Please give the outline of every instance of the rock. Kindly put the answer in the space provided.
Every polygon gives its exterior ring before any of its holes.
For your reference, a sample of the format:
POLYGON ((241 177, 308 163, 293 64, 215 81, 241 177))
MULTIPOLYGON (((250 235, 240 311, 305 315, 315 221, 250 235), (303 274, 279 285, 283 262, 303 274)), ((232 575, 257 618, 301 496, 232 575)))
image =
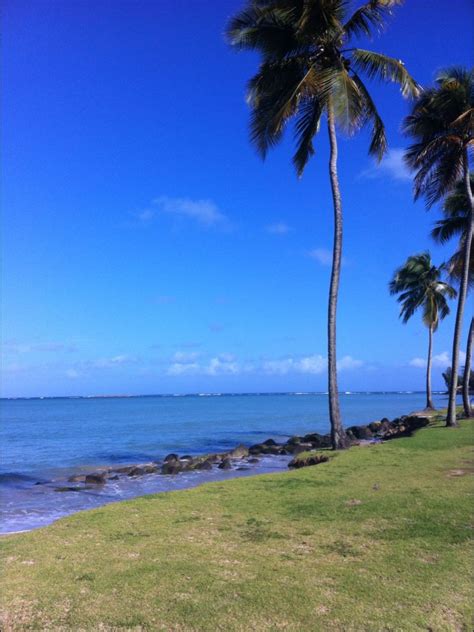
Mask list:
POLYGON ((248 470, 251 468, 243 466, 240 466, 235 469, 238 471, 243 471, 248 470))
POLYGON ((389 426, 381 435, 382 439, 386 440, 403 437, 410 436, 417 430, 428 425, 429 425, 429 418, 418 416, 403 416, 392 421, 389 426))
POLYGON ((287 442, 287 444, 292 445, 296 445, 300 443, 301 443, 301 437, 297 436, 292 436, 287 442))
POLYGON ((115 475, 108 477, 107 481, 108 480, 114 481, 115 480, 119 480, 119 477, 116 473, 115 475))
POLYGON ((85 481, 86 485, 101 485, 105 484, 106 480, 106 472, 97 472, 95 473, 87 474, 85 477, 85 481))
POLYGON ((171 460, 166 462, 161 466, 161 474, 167 475, 171 475, 178 474, 181 470, 182 472, 182 465, 178 462, 180 461, 171 460))
POLYGON ((193 459, 194 458, 190 455, 184 455, 178 460, 183 461, 192 461, 193 459))
POLYGON ((230 458, 239 459, 247 457, 249 454, 249 450, 245 445, 240 445, 235 448, 235 449, 230 452, 229 451, 228 457, 230 458))
POLYGON ((219 463, 218 468, 224 470, 228 470, 232 469, 232 464, 230 459, 229 458, 225 458, 219 463))
POLYGON ((136 466, 131 465, 129 466, 125 466, 117 468, 114 469, 113 472, 121 474, 127 474, 135 468, 136 466))
POLYGON ((250 455, 254 455, 261 454, 263 450, 264 449, 262 444, 256 444, 249 447, 249 453, 250 455))
POLYGON ((85 480, 86 475, 84 474, 75 474, 77 475, 72 475, 67 479, 69 483, 70 482, 84 482, 85 480))
POLYGON ((278 455, 281 453, 282 447, 277 445, 264 445, 263 450, 262 448, 262 453, 268 455, 278 455))
POLYGON ((54 488, 54 491, 59 492, 77 492, 82 491, 83 488, 75 486, 61 486, 54 488))
POLYGON ((374 435, 368 426, 362 425, 364 426, 352 426, 348 428, 348 429, 356 439, 361 440, 371 439, 374 435))
POLYGON ((297 444, 286 444, 282 448, 289 454, 293 454, 295 455, 305 451, 307 449, 297 444))
POLYGON ((212 470, 212 462, 208 459, 205 460, 197 463, 194 467, 194 469, 201 470, 212 470))
POLYGON ((277 445, 275 440, 274 440, 271 438, 270 438, 263 442, 263 445, 269 446, 273 446, 277 445))
POLYGON ((172 461, 177 461, 179 460, 179 456, 178 455, 174 453, 170 453, 163 459, 164 463, 172 461))
POLYGON ((252 464, 256 464, 260 462, 259 458, 251 457, 249 458, 248 459, 248 463, 252 464))
POLYGON ((126 474, 130 477, 132 477, 141 476, 145 474, 145 472, 143 468, 139 466, 135 466, 126 474))
POLYGON ((296 458, 292 459, 288 465, 289 468, 300 468, 315 465, 329 461, 329 456, 322 454, 312 454, 303 459, 304 458, 296 458))

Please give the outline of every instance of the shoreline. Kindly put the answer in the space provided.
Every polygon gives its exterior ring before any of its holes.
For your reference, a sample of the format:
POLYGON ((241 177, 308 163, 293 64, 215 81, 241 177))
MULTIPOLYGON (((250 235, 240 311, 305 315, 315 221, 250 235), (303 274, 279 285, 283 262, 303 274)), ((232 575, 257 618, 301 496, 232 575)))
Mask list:
MULTIPOLYGON (((227 480, 240 477, 246 477, 313 465, 321 461, 320 455, 315 459, 311 457, 319 450, 330 453, 330 434, 323 435, 315 432, 300 436, 289 436, 286 442, 280 443, 271 438, 248 447, 241 444, 229 451, 193 456, 170 453, 162 460, 118 466, 100 466, 88 471, 84 471, 85 466, 66 478, 34 482, 27 491, 44 490, 47 504, 46 494, 50 494, 50 518, 45 522, 38 517, 39 524, 27 529, 14 529, 0 533, 2 537, 39 529, 78 512, 151 494, 159 494, 196 487, 209 482, 227 480), (88 503, 84 503, 84 493, 89 494, 88 503), (298 459, 304 453, 310 458, 298 459), (61 506, 61 500, 66 501, 66 506, 61 506), (56 513, 53 506, 56 502, 56 513)), ((398 417, 391 421, 385 419, 365 425, 350 426, 345 430, 351 446, 378 443, 394 438, 411 435, 416 430, 429 424, 430 415, 423 411, 398 417)))

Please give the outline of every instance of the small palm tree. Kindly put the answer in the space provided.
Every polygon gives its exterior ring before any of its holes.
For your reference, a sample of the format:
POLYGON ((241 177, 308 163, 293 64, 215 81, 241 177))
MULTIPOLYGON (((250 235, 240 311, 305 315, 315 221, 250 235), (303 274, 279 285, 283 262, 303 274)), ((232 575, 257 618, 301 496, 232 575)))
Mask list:
MULTIPOLYGON (((458 237, 459 243, 457 250, 446 263, 446 268, 450 279, 458 283, 462 281, 464 247, 470 219, 469 202, 463 182, 459 182, 453 191, 445 200, 443 204, 443 218, 437 221, 431 234, 436 242, 445 243, 454 237, 458 237)), ((474 332, 474 318, 471 318, 467 341, 465 366, 462 381, 462 390, 464 414, 468 418, 474 415, 470 400, 470 380, 472 351, 474 332)), ((474 284, 474 239, 471 243, 468 288, 472 288, 474 284)), ((474 174, 470 173, 471 188, 474 188, 474 174)))
POLYGON ((438 74, 435 87, 424 91, 415 104, 411 115, 407 117, 404 124, 406 133, 416 141, 407 149, 406 158, 407 164, 415 171, 414 186, 415 197, 425 196, 428 207, 452 192, 459 181, 463 182, 467 203, 468 216, 462 256, 462 270, 453 341, 452 362, 452 381, 449 391, 449 400, 446 426, 456 426, 456 400, 459 364, 459 353, 465 303, 469 281, 470 259, 474 222, 474 197, 470 178, 469 155, 474 143, 474 71, 461 68, 450 68, 438 74))
POLYGON ((397 301, 401 304, 400 316, 405 324, 421 307, 423 321, 429 331, 429 338, 426 379, 426 409, 434 410, 431 389, 431 374, 433 339, 433 333, 437 330, 439 322, 449 314, 450 310, 446 299, 456 297, 456 291, 448 283, 441 281, 442 268, 434 266, 429 253, 426 252, 408 257, 404 265, 397 269, 389 285, 390 294, 399 294, 397 301))
POLYGON ((342 254, 343 221, 342 202, 337 169, 337 128, 350 136, 368 124, 371 131, 369 153, 380 160, 387 148, 384 125, 362 76, 397 82, 404 96, 418 95, 419 89, 401 61, 382 54, 351 46, 351 39, 370 35, 383 27, 387 18, 402 0, 369 0, 352 14, 348 14, 348 3, 344 0, 250 0, 245 8, 230 21, 227 32, 230 43, 238 49, 256 50, 262 59, 257 74, 250 80, 248 98, 251 109, 251 139, 262 157, 281 140, 287 123, 294 119, 296 148, 293 161, 297 173, 300 177, 314 152, 314 138, 319 131, 322 118, 326 114, 330 149, 329 170, 332 192, 334 220, 334 241, 328 312, 328 386, 332 444, 334 449, 346 447, 347 438, 343 429, 338 396, 336 350, 336 316, 342 254))

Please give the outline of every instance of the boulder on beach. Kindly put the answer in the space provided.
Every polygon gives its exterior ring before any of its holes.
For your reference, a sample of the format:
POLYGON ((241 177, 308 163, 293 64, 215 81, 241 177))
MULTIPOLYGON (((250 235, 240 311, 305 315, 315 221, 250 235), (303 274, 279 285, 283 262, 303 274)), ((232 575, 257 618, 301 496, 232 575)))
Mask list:
POLYGON ((161 471, 160 469, 161 474, 167 475, 171 475, 178 474, 183 468, 180 462, 176 460, 171 460, 166 462, 161 466, 161 471))
POLYGON ((178 455, 174 453, 170 453, 163 460, 165 463, 171 461, 177 461, 179 460, 179 456, 178 455))
POLYGON ((96 473, 91 473, 86 475, 85 478, 85 484, 88 485, 101 485, 105 484, 106 480, 106 472, 94 472, 96 473))
POLYGON ((224 470, 228 470, 232 469, 232 464, 230 459, 229 458, 225 458, 218 464, 218 468, 224 470))
POLYGON ((228 457, 230 458, 234 458, 238 459, 247 457, 249 454, 249 449, 245 446, 241 444, 234 449, 230 452, 228 453, 228 457))

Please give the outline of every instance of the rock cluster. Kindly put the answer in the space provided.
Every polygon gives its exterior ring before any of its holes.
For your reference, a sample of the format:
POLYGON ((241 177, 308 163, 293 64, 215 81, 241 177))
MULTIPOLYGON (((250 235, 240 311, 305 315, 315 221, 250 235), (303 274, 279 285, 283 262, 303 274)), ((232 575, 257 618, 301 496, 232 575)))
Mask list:
MULTIPOLYGON (((286 442, 278 443, 272 438, 249 447, 241 445, 229 452, 199 456, 168 454, 163 461, 117 467, 104 467, 90 473, 69 476, 68 483, 83 483, 85 487, 57 487, 56 491, 78 491, 103 486, 107 481, 116 480, 122 476, 137 477, 151 474, 174 475, 182 472, 211 470, 215 467, 224 471, 233 469, 242 470, 259 462, 259 457, 267 455, 291 455, 294 459, 289 463, 289 467, 301 467, 327 461, 329 457, 323 454, 313 454, 304 459, 295 458, 298 454, 331 447, 331 439, 329 434, 310 433, 303 436, 292 436, 286 442)), ((423 417, 412 415, 398 418, 392 421, 386 419, 366 425, 349 427, 346 433, 352 445, 367 440, 386 440, 410 435, 416 430, 427 425, 429 420, 423 417)))

